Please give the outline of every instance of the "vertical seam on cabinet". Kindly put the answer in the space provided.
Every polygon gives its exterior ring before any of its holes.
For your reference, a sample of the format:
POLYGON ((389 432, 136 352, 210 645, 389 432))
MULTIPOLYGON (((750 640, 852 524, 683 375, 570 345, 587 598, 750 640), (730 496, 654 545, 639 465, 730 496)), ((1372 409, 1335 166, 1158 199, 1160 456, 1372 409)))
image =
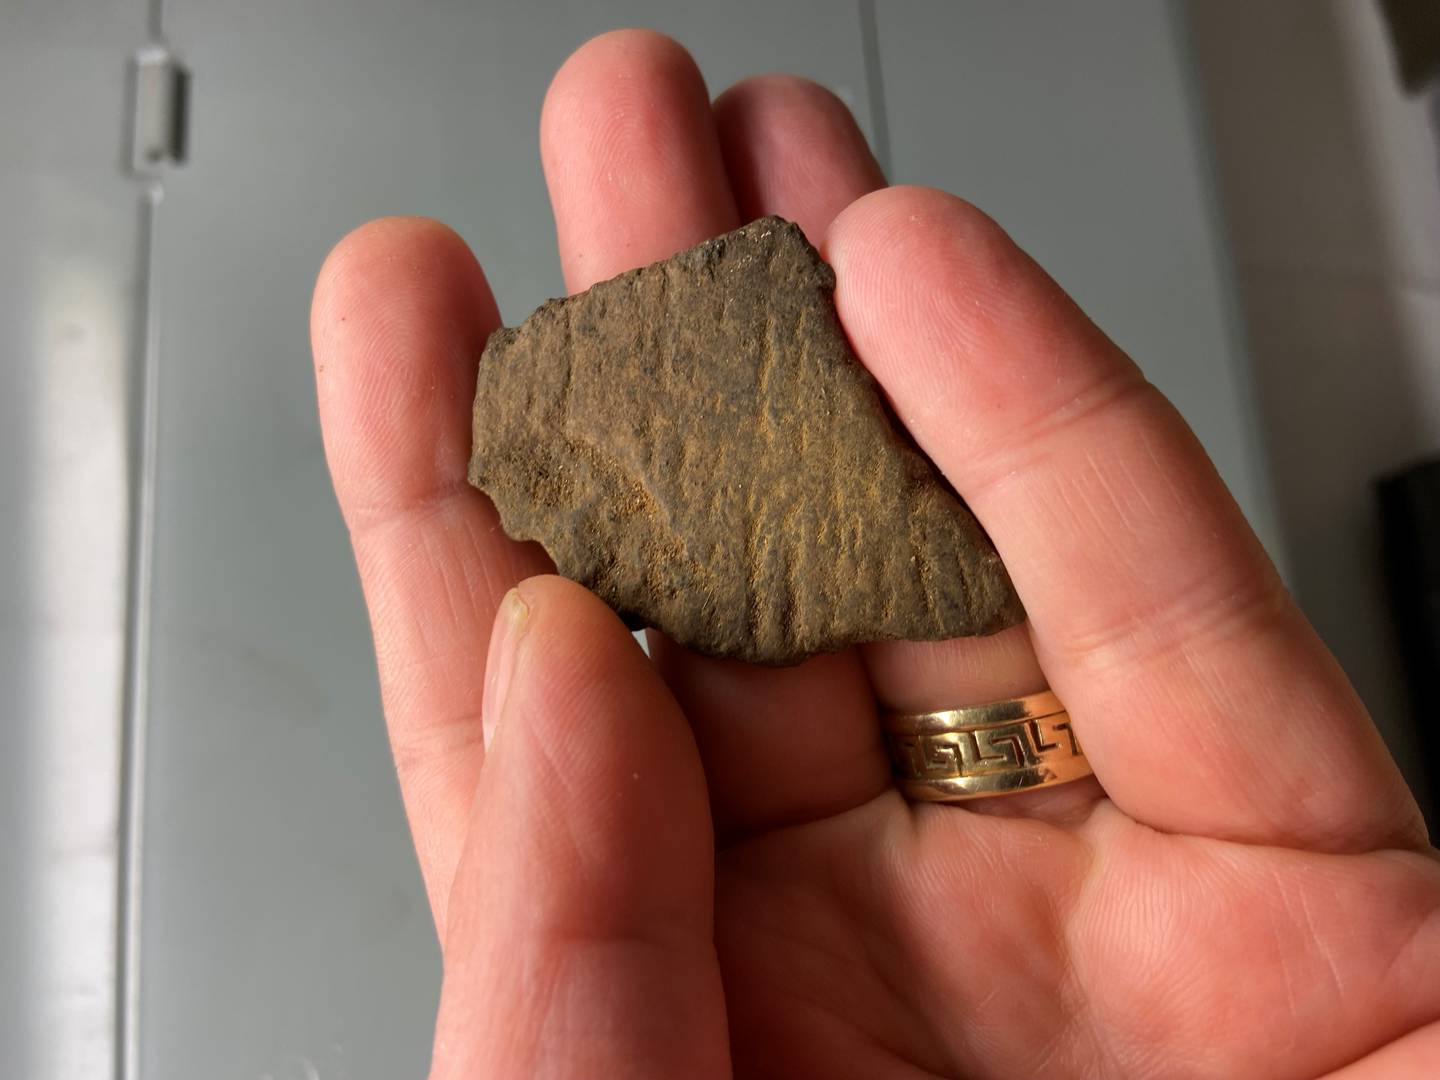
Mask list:
POLYGON ((132 376, 129 454, 129 517, 126 594, 124 681, 120 737, 121 764, 118 827, 115 1018, 115 1075, 118 1080, 139 1080, 138 1018, 144 799, 153 589, 155 497, 158 431, 158 292, 154 280, 154 253, 157 211, 163 194, 159 184, 151 182, 144 190, 141 203, 140 247, 137 262, 138 323, 132 351, 135 369, 132 376))
POLYGON ((875 0, 858 0, 863 63, 866 80, 874 154, 887 180, 891 180, 891 156, 881 60, 875 0))

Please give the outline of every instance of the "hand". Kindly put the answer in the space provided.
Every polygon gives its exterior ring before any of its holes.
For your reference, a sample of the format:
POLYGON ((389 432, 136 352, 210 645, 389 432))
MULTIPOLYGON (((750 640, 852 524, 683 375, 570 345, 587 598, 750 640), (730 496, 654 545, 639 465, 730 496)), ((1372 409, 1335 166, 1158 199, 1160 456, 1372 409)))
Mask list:
POLYGON ((325 447, 369 602, 391 743, 445 962, 432 1077, 1202 1077, 1432 1077, 1440 1056, 1440 870, 1413 801, 1344 676, 1294 605, 1197 442, 1173 408, 994 223, 956 197, 885 184, 846 108, 821 88, 789 77, 747 80, 712 104, 688 54, 665 37, 627 30, 591 41, 558 72, 545 102, 540 136, 566 280, 574 291, 770 212, 797 220, 838 271, 837 307, 853 343, 910 430, 993 535, 1032 621, 991 639, 865 647, 775 671, 695 657, 652 635, 653 667, 609 610, 582 588, 554 577, 541 550, 506 539, 488 501, 465 484, 475 363, 499 317, 480 268, 455 234, 430 221, 392 218, 357 229, 329 258, 315 293, 313 331, 325 447), (962 806, 908 806, 890 787, 876 707, 946 708, 1032 692, 1049 682, 1068 705, 1098 778, 962 806))

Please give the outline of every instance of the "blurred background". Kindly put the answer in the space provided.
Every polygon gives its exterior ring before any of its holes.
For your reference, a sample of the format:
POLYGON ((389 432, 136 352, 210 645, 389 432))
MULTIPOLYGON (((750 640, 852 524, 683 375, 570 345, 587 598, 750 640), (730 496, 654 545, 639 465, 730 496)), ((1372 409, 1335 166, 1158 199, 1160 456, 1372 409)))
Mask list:
POLYGON ((1435 4, 1354 0, 933 0, 735 0, 683 4, 664 0, 0 0, 0 741, 0 1076, 38 1079, 82 1077, 322 1080, 418 1075, 427 1059, 440 965, 383 734, 365 612, 323 461, 306 335, 309 293, 324 254, 348 229, 376 215, 419 212, 450 222, 477 251, 509 322, 563 291, 535 141, 540 101, 552 71, 589 35, 621 25, 653 25, 687 44, 715 93, 742 76, 781 69, 820 80, 849 104, 892 180, 948 187, 986 209, 1044 264, 1185 412, 1324 638, 1342 660, 1434 822, 1434 759, 1435 591, 1436 468, 1403 471, 1440 453, 1440 101, 1428 78, 1439 31, 1435 4))

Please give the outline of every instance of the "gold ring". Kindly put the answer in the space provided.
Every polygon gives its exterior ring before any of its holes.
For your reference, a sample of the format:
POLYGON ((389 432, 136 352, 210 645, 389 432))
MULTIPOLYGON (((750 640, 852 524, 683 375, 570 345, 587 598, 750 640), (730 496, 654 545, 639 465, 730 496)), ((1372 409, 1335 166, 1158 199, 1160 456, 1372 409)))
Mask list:
POLYGON ((972 707, 920 713, 887 712, 882 720, 897 787, 909 800, 956 801, 1004 794, 1064 783, 1093 773, 1071 726, 1069 714, 1054 693, 1048 692, 972 707))

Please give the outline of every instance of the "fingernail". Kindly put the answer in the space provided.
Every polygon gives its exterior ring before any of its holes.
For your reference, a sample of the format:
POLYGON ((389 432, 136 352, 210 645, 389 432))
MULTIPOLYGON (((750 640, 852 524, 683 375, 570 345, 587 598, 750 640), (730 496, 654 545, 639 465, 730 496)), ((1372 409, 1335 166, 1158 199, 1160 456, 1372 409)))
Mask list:
POLYGON ((519 641, 526 630, 530 609, 517 588, 512 588, 505 596, 497 614, 487 667, 482 712, 482 738, 484 748, 488 751, 502 716, 510 682, 513 677, 519 641))

